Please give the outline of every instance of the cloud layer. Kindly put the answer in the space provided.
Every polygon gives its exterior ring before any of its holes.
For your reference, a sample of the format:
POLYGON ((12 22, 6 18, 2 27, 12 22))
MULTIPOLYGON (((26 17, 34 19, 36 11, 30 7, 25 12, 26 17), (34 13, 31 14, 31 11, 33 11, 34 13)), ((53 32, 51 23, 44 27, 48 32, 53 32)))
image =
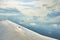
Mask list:
MULTIPOLYGON (((0 1, 0 11, 1 11, 1 9, 9 9, 10 10, 10 9, 14 9, 20 11, 24 15, 29 17, 32 18, 33 16, 36 16, 37 17, 37 16, 40 16, 37 20, 37 21, 45 22, 46 21, 47 22, 47 21, 50 21, 51 19, 53 20, 51 16, 55 16, 56 14, 58 15, 60 15, 60 13, 57 14, 58 11, 60 11, 60 5, 59 4, 60 4, 60 0, 57 1, 57 0, 2 0, 0 1), (56 13, 52 14, 52 12, 56 12, 56 13), (3 3, 2 3, 3 2, 3 3), (50 15, 50 16, 49 15, 50 15)), ((17 11, 13 11, 17 13, 17 11)), ((2 13, 0 12, 0 13, 2 13)), ((8 11, 8 10, 7 10, 8 11)), ((6 11, 5 12, 6 12, 6 11)), ((55 17, 54 18, 55 18, 55 17)))

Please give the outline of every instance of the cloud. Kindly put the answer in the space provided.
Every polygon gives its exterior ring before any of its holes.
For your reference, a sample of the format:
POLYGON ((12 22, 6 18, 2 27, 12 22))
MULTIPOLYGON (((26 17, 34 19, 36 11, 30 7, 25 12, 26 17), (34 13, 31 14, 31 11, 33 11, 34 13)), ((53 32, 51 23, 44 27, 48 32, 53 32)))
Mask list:
POLYGON ((30 2, 28 3, 28 2, 16 2, 16 1, 13 2, 13 1, 12 2, 5 2, 1 4, 0 8, 15 8, 22 12, 23 14, 27 16, 31 16, 32 15, 32 16, 47 16, 45 15, 45 11, 47 11, 45 8, 42 13, 42 11, 43 8, 41 9, 41 11, 39 11, 39 9, 38 10, 33 9, 33 7, 30 8, 28 6, 22 6, 22 5, 33 5, 35 7, 35 4, 34 4, 35 2, 30 2), (28 8, 28 12, 26 8, 28 8), (44 13, 43 13, 44 12, 44 13))
MULTIPOLYGON (((33 7, 32 7, 29 9, 24 8, 26 9, 22 11, 21 11, 24 15, 29 16, 38 16, 45 17, 46 16, 53 11, 53 8, 56 12, 56 9, 57 11, 56 6, 52 6, 55 5, 54 0, 49 1, 51 0, 48 1, 48 0, 45 1, 41 1, 29 2, 32 4, 26 3, 28 4, 23 4, 25 5, 30 4, 28 5, 33 5, 33 6, 38 8, 36 9, 37 8, 33 9, 33 7), (47 6, 44 6, 45 5, 47 6), (49 7, 51 8, 48 8, 49 7), (41 9, 38 9, 39 8, 41 9), (50 9, 51 9, 51 10, 50 11, 50 9), (27 10, 28 10, 28 11, 27 12, 27 10)), ((57 6, 58 8, 60 7, 58 6, 57 6)), ((27 7, 27 6, 26 5, 26 7, 27 7)))
POLYGON ((17 2, 16 2, 3 2, 5 3, 1 3, 0 8, 14 8, 19 5, 18 4, 17 2))
POLYGON ((34 26, 38 24, 35 23, 30 23, 30 25, 34 26))
POLYGON ((18 1, 27 2, 38 1, 40 0, 15 0, 18 1))
POLYGON ((52 24, 53 29, 54 28, 58 28, 59 25, 57 24, 52 24))
POLYGON ((18 16, 20 14, 14 14, 8 13, 2 14, 4 13, 0 13, 0 16, 18 16))
MULTIPOLYGON (((47 19, 44 18, 47 17, 49 19, 47 15, 49 14, 49 16, 52 12, 60 10, 60 0, 56 1, 58 0, 40 0, 36 1, 36 0, 35 1, 29 0, 27 2, 24 0, 19 1, 21 0, 16 1, 18 0, 9 0, 11 1, 7 0, 9 1, 5 0, 7 1, 3 0, 2 1, 1 3, 0 1, 0 8, 7 8, 5 9, 10 8, 15 8, 20 11, 23 15, 31 17, 34 16, 38 16, 42 17, 37 20, 39 20, 43 22, 43 21, 47 21, 47 19), (24 1, 25 1, 25 2, 24 3, 24 1), (30 1, 30 2, 29 3, 29 1, 30 1), (2 4, 2 2, 3 2, 3 3, 2 4)), ((55 17, 54 19, 50 19, 49 21, 54 22, 51 20, 56 20, 55 17)), ((54 13, 54 15, 55 15, 55 14, 54 13)), ((57 17, 56 16, 56 18, 57 18, 57 17)), ((58 19, 58 21, 59 21, 59 20, 58 19)))

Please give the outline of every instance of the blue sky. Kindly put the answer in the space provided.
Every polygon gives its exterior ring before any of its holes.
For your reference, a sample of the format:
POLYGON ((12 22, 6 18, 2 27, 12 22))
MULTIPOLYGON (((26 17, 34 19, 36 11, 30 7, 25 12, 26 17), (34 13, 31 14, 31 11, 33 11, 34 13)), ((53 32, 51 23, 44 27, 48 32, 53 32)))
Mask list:
POLYGON ((8 9, 0 8, 0 13, 19 13, 19 11, 17 9, 13 8, 14 9, 6 8, 8 9))

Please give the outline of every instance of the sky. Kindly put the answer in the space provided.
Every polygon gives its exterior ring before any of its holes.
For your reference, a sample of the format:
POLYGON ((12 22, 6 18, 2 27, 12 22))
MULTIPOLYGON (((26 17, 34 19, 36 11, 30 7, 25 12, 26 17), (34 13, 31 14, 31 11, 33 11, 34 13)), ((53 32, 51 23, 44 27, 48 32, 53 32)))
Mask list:
POLYGON ((60 19, 60 7, 59 3, 60 5, 60 0, 56 1, 58 0, 1 0, 0 2, 0 15, 3 15, 1 13, 10 13, 10 14, 14 13, 18 14, 16 13, 22 14, 29 17, 33 19, 35 18, 38 17, 40 18, 37 18, 37 21, 44 22, 53 22, 53 20, 56 22, 58 21, 54 20, 55 19, 56 19, 60 20, 59 17, 60 19), (34 17, 34 18, 33 18, 33 17, 34 17))
MULTIPOLYGON (((56 27, 60 28, 60 0, 0 0, 0 16, 14 16, 14 17, 18 16, 17 19, 18 17, 19 21, 22 21, 26 23, 29 23, 29 25, 34 26, 39 25, 36 23, 44 23, 42 24, 46 23, 44 24, 50 23, 52 25, 49 25, 55 28, 58 28, 56 27)), ((46 26, 47 26, 47 25, 46 24, 46 26)))

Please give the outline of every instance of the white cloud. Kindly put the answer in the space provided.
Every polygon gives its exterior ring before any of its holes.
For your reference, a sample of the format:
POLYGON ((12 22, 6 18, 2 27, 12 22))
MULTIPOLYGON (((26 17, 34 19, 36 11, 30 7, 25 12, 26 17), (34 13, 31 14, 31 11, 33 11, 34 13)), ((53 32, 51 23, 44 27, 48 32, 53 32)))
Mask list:
POLYGON ((30 3, 26 2, 28 3, 24 2, 19 2, 13 1, 15 2, 11 1, 13 2, 5 2, 1 4, 0 8, 15 8, 22 12, 24 14, 28 16, 46 16, 45 13, 46 9, 45 8, 42 12, 42 8, 40 12, 39 10, 37 11, 35 10, 31 8, 32 9, 28 9, 28 11, 26 10, 27 6, 26 7, 21 5, 27 5, 25 4, 30 5, 34 5, 35 6, 35 4, 34 4, 35 2, 28 2, 30 3))
POLYGON ((0 13, 0 16, 18 16, 20 14, 14 14, 8 13, 2 14, 4 13, 0 13))
POLYGON ((30 25, 34 26, 38 24, 35 23, 30 23, 30 25))
MULTIPOLYGON (((21 11, 24 15, 31 16, 39 16, 44 17, 48 15, 48 13, 52 12, 53 9, 58 10, 59 6, 55 7, 57 6, 52 6, 54 5, 55 5, 55 4, 54 0, 49 1, 51 0, 46 0, 44 1, 38 1, 30 2, 31 4, 29 5, 32 5, 36 7, 40 7, 40 9, 36 10, 32 8, 31 8, 27 10, 26 9, 22 11, 21 11), (46 4, 46 6, 42 6, 45 4, 46 4), (46 8, 49 7, 51 8, 46 8), (50 11, 50 9, 51 9, 51 10, 50 11)), ((28 4, 28 3, 27 2, 27 4, 28 4)))
MULTIPOLYGON (((46 21, 47 20, 45 17, 48 15, 48 13, 52 12, 53 8, 54 10, 60 10, 60 4, 59 3, 60 3, 60 1, 58 0, 57 2, 56 0, 40 0, 40 1, 33 1, 33 2, 23 2, 21 1, 21 2, 20 1, 15 1, 13 0, 13 1, 8 1, 9 2, 5 1, 5 2, 0 2, 1 5, 0 5, 0 8, 15 8, 22 12, 21 13, 23 13, 24 15, 32 17, 31 16, 41 16, 41 18, 38 18, 38 20, 39 20, 43 22, 43 21, 46 21), (39 7, 40 9, 34 9, 27 6, 23 6, 23 5, 32 5, 36 7, 39 7), (26 8, 28 8, 27 10, 26 8), (55 2, 54 2, 55 1, 55 2)), ((55 18, 50 20, 52 22, 57 22, 58 20, 55 20, 59 18, 55 18)), ((60 19, 59 20, 60 20, 60 19)))
POLYGON ((60 29, 60 24, 51 24, 50 27, 56 29, 60 29))
POLYGON ((14 7, 18 6, 19 3, 15 2, 3 2, 5 3, 1 3, 0 8, 16 8, 14 7))
POLYGON ((54 28, 58 28, 58 25, 56 24, 52 24, 53 29, 54 28))

